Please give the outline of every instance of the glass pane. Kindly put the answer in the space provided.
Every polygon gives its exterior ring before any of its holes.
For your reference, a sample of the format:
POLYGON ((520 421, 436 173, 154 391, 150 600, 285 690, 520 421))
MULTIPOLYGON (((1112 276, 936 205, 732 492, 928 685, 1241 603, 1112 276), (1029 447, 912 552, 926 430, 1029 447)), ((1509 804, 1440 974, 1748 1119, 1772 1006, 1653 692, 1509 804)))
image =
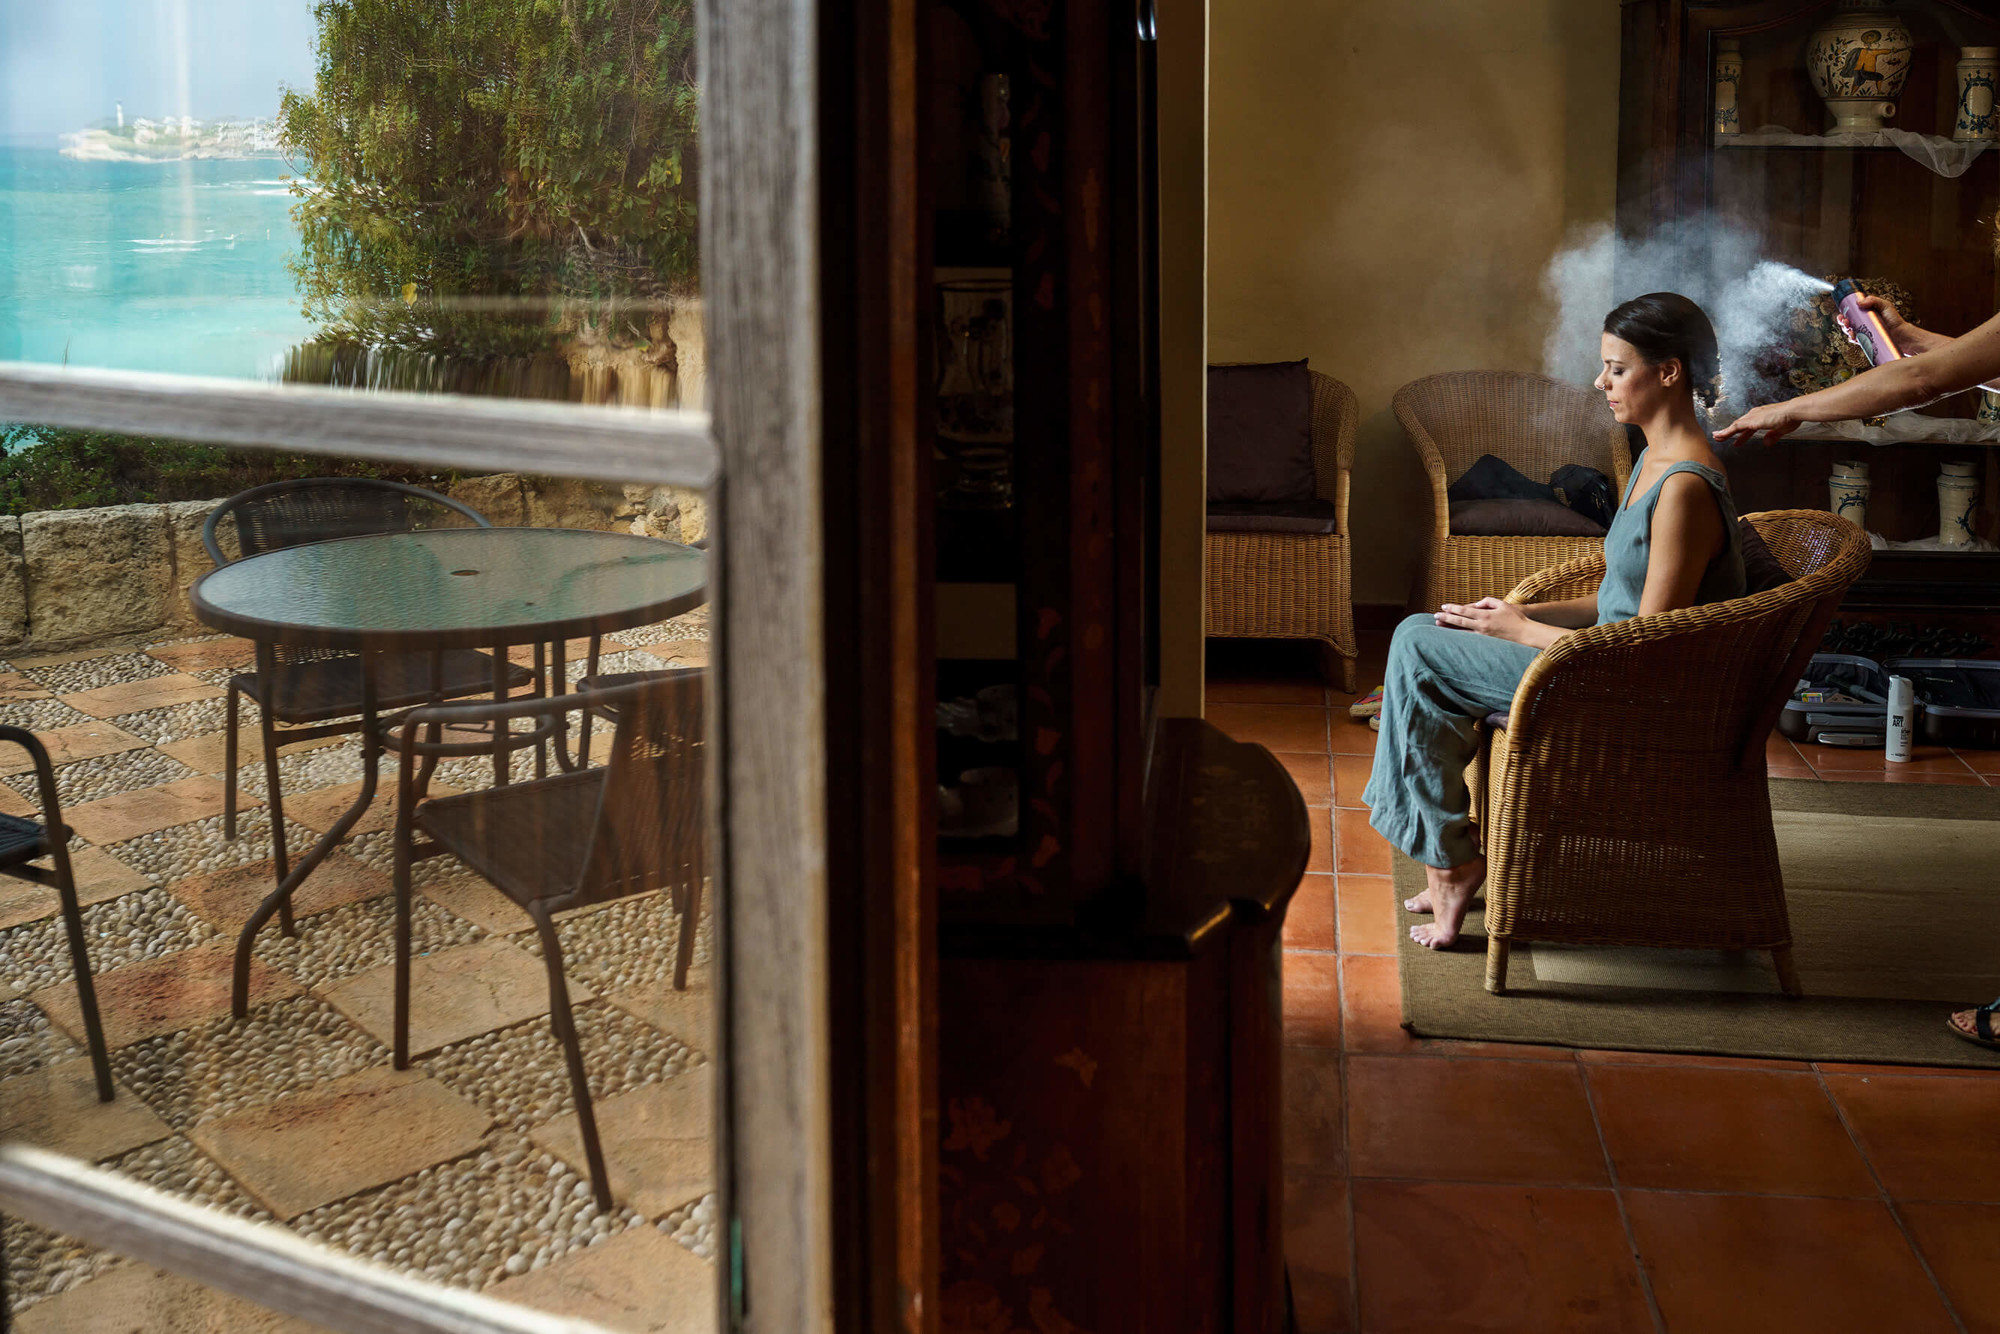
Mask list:
POLYGON ((518 0, 440 6, 411 0, 79 0, 0 8, 0 360, 651 406, 700 407, 703 358, 697 272, 694 26, 689 4, 623 0, 557 5, 518 0))

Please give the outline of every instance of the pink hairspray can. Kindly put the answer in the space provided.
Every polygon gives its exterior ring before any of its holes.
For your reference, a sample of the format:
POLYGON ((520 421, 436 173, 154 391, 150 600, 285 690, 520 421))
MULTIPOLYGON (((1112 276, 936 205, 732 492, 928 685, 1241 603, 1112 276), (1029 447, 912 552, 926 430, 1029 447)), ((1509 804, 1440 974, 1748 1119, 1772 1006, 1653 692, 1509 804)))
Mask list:
POLYGON ((1906 355, 1896 346, 1878 315, 1860 306, 1861 291, 1852 279, 1843 279, 1833 287, 1832 296, 1853 335, 1874 367, 1902 358, 1906 355))

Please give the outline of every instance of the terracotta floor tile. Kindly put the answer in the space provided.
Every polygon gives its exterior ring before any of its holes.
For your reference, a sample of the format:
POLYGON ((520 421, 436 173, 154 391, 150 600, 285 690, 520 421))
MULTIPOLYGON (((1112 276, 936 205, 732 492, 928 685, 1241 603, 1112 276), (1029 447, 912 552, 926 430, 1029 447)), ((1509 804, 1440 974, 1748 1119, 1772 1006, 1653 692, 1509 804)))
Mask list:
POLYGON ((326 1334, 325 1328, 257 1306, 204 1285, 129 1261, 40 1302, 15 1317, 16 1334, 326 1334))
POLYGON ((1308 873, 1329 874, 1334 872, 1336 864, 1334 821, 1335 812, 1329 807, 1308 808, 1308 815, 1311 841, 1307 869, 1308 873))
MULTIPOLYGON (((141 738, 130 735, 107 723, 101 722, 36 732, 54 766, 145 747, 147 743, 141 738)), ((19 746, 0 746, 0 776, 30 772, 34 767, 32 759, 19 746)))
POLYGON ((1335 755, 1332 760, 1334 804, 1339 807, 1365 809, 1363 795, 1372 771, 1373 761, 1372 756, 1350 755, 1335 755))
POLYGON ((1287 1170, 1284 1179, 1284 1250, 1300 1334, 1348 1334, 1353 1328, 1348 1183, 1342 1178, 1287 1170))
POLYGON ((1387 876, 1343 875, 1338 878, 1337 905, 1339 928, 1339 947, 1342 953, 1352 955, 1395 955, 1400 925, 1391 881, 1387 876))
POLYGON ((0 703, 12 703, 27 700, 50 698, 52 692, 25 674, 18 672, 0 673, 0 703))
POLYGON ((1373 756, 1379 735, 1367 725, 1367 720, 1352 718, 1343 707, 1331 711, 1329 717, 1329 748, 1333 754, 1373 756))
POLYGON ((1327 690, 1322 682, 1308 678, 1211 677, 1204 684, 1204 695, 1209 704, 1303 705, 1324 706, 1327 702, 1327 690))
MULTIPOLYGON (((227 769, 225 732, 218 732, 160 745, 157 749, 200 773, 221 774, 227 769)), ((263 754, 260 730, 246 709, 243 724, 239 729, 237 762, 239 767, 262 763, 263 754)), ((248 789, 262 796, 263 783, 256 780, 248 789)))
POLYGON ((1341 959, 1342 993, 1342 1042, 1347 1051, 1393 1054, 1418 1054, 1479 1058, 1571 1062, 1575 1054, 1567 1048, 1529 1044, 1465 1041, 1416 1038, 1401 1026, 1401 1002, 1397 960, 1392 956, 1343 955, 1341 959))
POLYGON ((2000 1069, 1991 1068, 1981 1069, 1957 1067, 1921 1066, 1828 1062, 1816 1062, 1813 1067, 1824 1075, 1852 1075, 1868 1077, 1900 1077, 1921 1078, 1926 1077, 2000 1080, 2000 1069))
POLYGON ((1334 876, 1326 874, 1307 874, 1290 902, 1283 928, 1283 947, 1287 950, 1308 950, 1331 951, 1338 947, 1334 885, 1334 876))
MULTIPOLYGON (((183 879, 169 886, 169 891, 202 919, 226 934, 239 930, 262 901, 276 886, 274 862, 267 859, 215 873, 183 879)), ((292 896, 295 917, 303 918, 392 891, 390 877, 353 859, 337 849, 305 879, 292 896)))
POLYGON ((1877 1196, 1875 1183, 1816 1075, 1811 1073, 1616 1064, 1586 1067, 1603 1138, 1623 1187, 1861 1197, 1877 1196))
POLYGON ((133 682, 72 693, 62 697, 65 703, 95 717, 110 718, 141 711, 224 696, 223 690, 191 675, 171 674, 133 682))
POLYGON ((1288 1044, 1321 1047, 1339 1047, 1341 1040, 1341 1008, 1339 996, 1339 959, 1337 955, 1308 952, 1286 952, 1283 957, 1284 1037, 1288 1044))
POLYGON ((1885 1205, 1881 1201, 1627 1191, 1624 1198, 1640 1255, 1668 1329, 1696 1334, 1944 1334, 1954 1326, 1936 1291, 1885 1205))
POLYGON ((1354 1055, 1347 1063, 1350 1171, 1354 1176, 1548 1184, 1600 1185, 1609 1183, 1579 1068, 1574 1063, 1354 1055))
MULTIPOLYGON (((504 941, 489 939, 412 959, 409 1049, 413 1057, 548 1012, 548 979, 540 960, 504 941)), ((325 990, 323 997, 385 1046, 393 1045, 393 965, 383 965, 325 990)), ((573 976, 568 987, 573 1005, 592 998, 592 991, 573 976)))
POLYGON ((1588 1065, 1647 1065, 1651 1066, 1808 1072, 1814 1068, 1808 1062, 1755 1058, 1745 1058, 1699 1054, 1581 1049, 1577 1053, 1578 1059, 1588 1065))
POLYGON ((375 1067, 333 1079, 275 1103, 204 1121, 189 1131, 189 1138, 273 1214, 284 1220, 459 1156, 477 1147, 493 1119, 441 1082, 416 1071, 375 1067))
MULTIPOLYGON (((142 789, 67 808, 63 818, 77 834, 94 843, 111 844, 218 814, 222 810, 223 783, 214 776, 195 776, 157 787, 142 789)), ((262 805, 262 798, 238 791, 239 809, 262 805)))
POLYGON ((1767 737, 1766 750, 1767 764, 1773 766, 1800 767, 1808 764, 1791 740, 1774 731, 1767 737))
POLYGON ((1809 765, 1823 774, 1867 772, 1879 774, 1892 771, 1906 773, 1970 773, 1970 768, 1947 748, 1933 746, 1914 746, 1911 761, 1891 766, 1882 749, 1853 749, 1838 747, 1809 745, 1801 749, 1809 765))
POLYGON ((1768 777, 1804 780, 1817 780, 1820 776, 1814 771, 1804 765, 1794 766, 1781 766, 1771 765, 1766 767, 1768 777))
POLYGON ((235 667, 249 669, 255 663, 255 644, 251 640, 231 637, 219 639, 152 646, 145 651, 148 655, 174 668, 177 672, 189 674, 235 667))
POLYGON ((1336 863, 1339 873, 1347 874, 1389 875, 1391 867, 1391 852, 1389 844, 1369 825, 1367 811, 1335 808, 1334 815, 1337 848, 1336 863))
MULTIPOLYGON (((194 948, 94 975, 95 988, 108 1046, 114 1049, 158 1035, 177 1031, 229 1012, 234 940, 215 940, 194 948)), ((45 1013, 80 1045, 85 1038, 73 981, 34 993, 34 999, 45 1013)), ((249 997, 251 1006, 297 994, 300 989, 293 979, 252 959, 249 997)))
POLYGON ((166 1137, 172 1130, 128 1089, 119 1088, 112 1102, 99 1102, 92 1063, 85 1057, 53 1065, 0 1082, 0 1139, 18 1139, 46 1150, 94 1163, 166 1137))
POLYGON ((1343 1133, 1343 1106, 1339 1052, 1328 1048, 1288 1046, 1283 1049, 1283 1154, 1286 1167, 1324 1174, 1344 1174, 1346 1161, 1343 1133))
POLYGON ((1299 789, 1302 799, 1309 808, 1325 807, 1333 803, 1333 795, 1328 756, 1299 752, 1274 752, 1299 789))
POLYGON ((1954 749, 1954 754, 1963 762, 1976 772, 1986 775, 2000 775, 2000 750, 1978 750, 1967 748, 1954 749))
POLYGON ((1996 1112, 2000 1112, 2000 1091, 1991 1079, 1900 1076, 1826 1076, 1825 1081, 1846 1114, 1863 1149, 1891 1195, 1901 1199, 2000 1202, 2000 1136, 1994 1135, 1996 1112))
POLYGON ((1599 1331, 1638 1334, 1654 1327, 1612 1191, 1606 1190, 1401 1182, 1358 1181, 1353 1184, 1358 1284, 1363 1330, 1414 1334, 1450 1331, 1599 1331))
POLYGON ((1235 740, 1260 744, 1272 750, 1320 754, 1327 753, 1327 710, 1320 707, 1293 705, 1224 703, 1215 705, 1206 711, 1207 720, 1235 740))
MULTIPOLYGON (((710 1066, 702 1066, 592 1104, 614 1198, 650 1218, 658 1218, 712 1191, 714 1182, 713 1089, 710 1066)), ((576 1114, 572 1113, 530 1130, 530 1137, 544 1149, 571 1165, 582 1178, 588 1171, 576 1114)))
POLYGON ((2000 1254, 2000 1204, 1905 1203, 1898 1209, 1947 1297, 1970 1334, 2000 1334, 2000 1265, 1994 1262, 2000 1254))
POLYGON ((533 1272, 507 1279, 485 1291, 489 1297, 618 1331, 665 1331, 703 1334, 716 1328, 718 1270, 654 1227, 634 1227, 571 1253, 533 1272))
POLYGON ((1893 768, 1880 771, 1866 770, 1844 771, 1820 771, 1817 776, 1828 781, 1892 783, 1973 786, 1984 786, 1984 781, 1979 775, 1969 772, 1915 770, 1893 768))

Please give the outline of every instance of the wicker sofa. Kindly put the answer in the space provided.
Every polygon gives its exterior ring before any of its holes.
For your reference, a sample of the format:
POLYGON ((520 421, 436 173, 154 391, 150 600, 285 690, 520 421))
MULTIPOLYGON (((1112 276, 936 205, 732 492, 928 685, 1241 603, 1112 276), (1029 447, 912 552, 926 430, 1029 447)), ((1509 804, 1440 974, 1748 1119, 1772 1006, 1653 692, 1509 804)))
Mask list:
POLYGON ((1319 642, 1321 675, 1350 694, 1357 690, 1357 646, 1353 618, 1348 507, 1358 403, 1350 387, 1327 375, 1311 371, 1311 441, 1316 495, 1333 507, 1332 533, 1213 531, 1206 533, 1206 635, 1216 637, 1309 639, 1319 642))
POLYGON ((1427 611, 1445 603, 1469 603, 1486 596, 1500 596, 1537 571, 1587 554, 1599 545, 1598 538, 1559 536, 1453 536, 1446 489, 1482 455, 1493 454, 1539 482, 1565 464, 1582 464, 1604 472, 1620 495, 1630 475, 1630 458, 1623 429, 1613 419, 1600 393, 1534 374, 1493 370, 1437 374, 1405 384, 1392 398, 1394 410, 1426 469, 1432 489, 1431 528, 1417 607, 1427 611))
MULTIPOLYGON (((1794 509, 1745 516, 1793 579, 1769 592, 1572 632, 1535 659, 1470 776, 1486 849, 1487 989, 1503 992, 1513 941, 1771 951, 1783 991, 1799 994, 1767 785, 1764 748, 1773 723, 1849 585, 1867 569, 1871 546, 1859 528, 1826 512, 1794 509)), ((1508 595, 1519 603, 1562 600, 1594 592, 1604 573, 1602 551, 1531 576, 1508 595)))

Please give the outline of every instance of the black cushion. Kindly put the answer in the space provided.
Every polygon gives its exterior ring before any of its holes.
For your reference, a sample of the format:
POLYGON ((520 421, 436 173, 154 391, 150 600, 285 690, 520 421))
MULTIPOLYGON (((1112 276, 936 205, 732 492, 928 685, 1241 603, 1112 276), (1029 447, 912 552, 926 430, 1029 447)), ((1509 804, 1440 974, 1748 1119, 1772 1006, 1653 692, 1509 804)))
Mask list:
POLYGON ((1328 535, 1338 533, 1336 506, 1320 499, 1311 501, 1262 504, 1242 503, 1211 503, 1207 511, 1207 532, 1274 533, 1328 535))
POLYGON ((1450 533, 1463 536, 1557 536, 1602 537, 1606 530, 1604 526, 1552 499, 1482 499, 1450 503, 1450 533))
POLYGON ((1283 503, 1312 500, 1317 495, 1311 436, 1311 386, 1306 360, 1292 362, 1208 367, 1207 405, 1208 497, 1209 502, 1283 503))
POLYGON ((1488 454, 1481 456, 1457 479, 1447 489, 1447 502, 1465 502, 1481 500, 1541 500, 1555 503, 1557 498, 1553 486, 1536 481, 1496 456, 1488 454))
POLYGON ((1739 519, 1739 532, 1746 579, 1746 595, 1765 592, 1791 582, 1791 575, 1771 552, 1754 525, 1746 519, 1739 519))

